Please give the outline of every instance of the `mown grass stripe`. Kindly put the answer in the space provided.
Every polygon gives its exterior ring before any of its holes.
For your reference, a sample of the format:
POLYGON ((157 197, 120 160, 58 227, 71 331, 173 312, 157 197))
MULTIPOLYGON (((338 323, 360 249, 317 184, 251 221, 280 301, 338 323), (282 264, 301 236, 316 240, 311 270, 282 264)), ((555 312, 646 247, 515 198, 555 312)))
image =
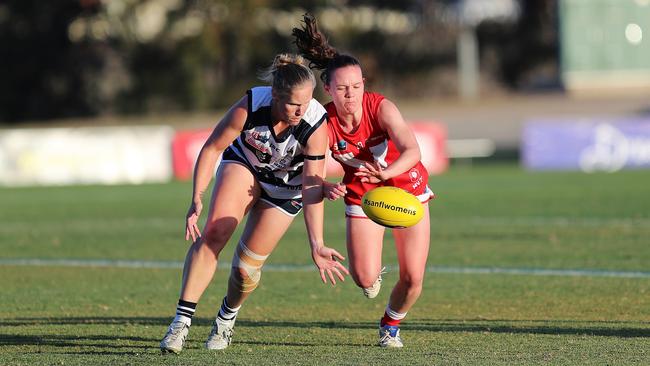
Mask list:
MULTIPOLYGON (((641 228, 650 226, 650 217, 580 217, 558 216, 455 216, 453 217, 435 217, 431 220, 437 223, 466 225, 497 226, 509 225, 524 226, 552 226, 567 227, 571 226, 584 227, 600 227, 604 225, 641 228)), ((38 227, 42 229, 59 229, 63 227, 67 229, 87 229, 91 227, 125 227, 129 228, 146 226, 155 227, 178 227, 180 238, 183 233, 182 221, 175 217, 150 217, 144 218, 133 217, 127 218, 78 219, 62 221, 58 219, 46 218, 39 221, 38 227)), ((33 223, 26 221, 15 222, 10 220, 5 220, 0 223, 0 230, 10 232, 20 231, 34 228, 33 223)), ((339 222, 344 224, 344 220, 339 222)))
MULTIPOLYGON (((432 273, 457 274, 516 275, 551 276, 572 277, 607 277, 630 278, 650 278, 650 272, 638 271, 619 271, 592 269, 553 269, 529 268, 471 267, 427 266, 427 272, 432 273)), ((16 259, 0 259, 0 265, 9 266, 51 266, 74 267, 109 267, 122 268, 181 269, 184 263, 180 261, 154 261, 132 260, 84 259, 58 259, 18 258, 16 259)), ((268 264, 264 266, 264 271, 279 272, 302 272, 315 271, 314 265, 268 264)), ((219 268, 230 268, 230 263, 220 261, 219 268)), ((398 267, 394 265, 390 265, 386 267, 390 271, 397 271, 398 267)))

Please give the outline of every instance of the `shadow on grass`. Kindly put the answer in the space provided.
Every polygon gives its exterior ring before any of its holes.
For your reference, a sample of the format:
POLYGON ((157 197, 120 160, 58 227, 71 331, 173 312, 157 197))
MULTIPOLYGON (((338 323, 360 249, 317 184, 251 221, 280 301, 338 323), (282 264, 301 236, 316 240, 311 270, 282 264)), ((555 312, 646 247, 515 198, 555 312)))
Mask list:
POLYGON ((116 340, 121 342, 118 348, 135 348, 142 349, 142 345, 134 345, 124 344, 124 342, 151 342, 152 338, 112 335, 21 335, 0 334, 0 346, 20 345, 64 347, 86 347, 109 348, 116 348, 115 344, 116 340))
POLYGON ((650 337, 650 329, 648 322, 581 321, 569 320, 555 320, 551 321, 545 320, 444 320, 426 321, 416 321, 403 327, 413 330, 441 332, 503 333, 516 334, 568 335, 604 336, 602 337, 639 338, 650 337))
MULTIPOLYGON (((567 335, 578 335, 627 338, 650 337, 649 322, 617 321, 535 320, 484 320, 440 319, 429 321, 416 320, 405 322, 402 327, 411 331, 516 334, 567 335)), ((103 348, 140 349, 151 348, 151 343, 157 346, 158 338, 121 335, 119 327, 110 330, 110 334, 95 335, 77 334, 68 335, 64 334, 29 336, 22 335, 0 334, 0 346, 21 345, 64 347, 90 347, 103 348)), ((0 326, 6 330, 10 327, 35 326, 55 326, 106 325, 129 326, 159 326, 161 337, 171 317, 66 317, 64 318, 17 318, 0 320, 0 326)), ((363 329, 376 329, 376 323, 358 322, 280 321, 252 321, 241 319, 237 322, 238 327, 258 328, 262 327, 283 328, 363 329)), ((240 339, 237 343, 255 345, 277 345, 297 347, 323 345, 322 342, 267 343, 240 339)), ((209 326, 213 319, 199 318, 194 320, 194 325, 209 326)), ((355 344, 345 343, 344 346, 368 346, 363 344, 355 344)), ((198 341, 194 339, 192 348, 199 346, 198 341)), ((81 348, 79 354, 88 353, 81 348)))

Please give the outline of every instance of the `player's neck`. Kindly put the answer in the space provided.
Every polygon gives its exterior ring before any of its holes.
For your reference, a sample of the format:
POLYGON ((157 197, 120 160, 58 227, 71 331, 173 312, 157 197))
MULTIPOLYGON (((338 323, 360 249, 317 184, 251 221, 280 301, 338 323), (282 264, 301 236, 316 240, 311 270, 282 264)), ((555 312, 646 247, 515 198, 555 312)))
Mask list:
POLYGON ((359 128, 362 117, 362 109, 354 113, 344 114, 343 115, 339 114, 338 119, 339 124, 343 131, 347 133, 354 133, 359 128))
POLYGON ((290 124, 284 121, 276 121, 273 125, 273 132, 277 138, 282 138, 286 132, 291 128, 290 124))

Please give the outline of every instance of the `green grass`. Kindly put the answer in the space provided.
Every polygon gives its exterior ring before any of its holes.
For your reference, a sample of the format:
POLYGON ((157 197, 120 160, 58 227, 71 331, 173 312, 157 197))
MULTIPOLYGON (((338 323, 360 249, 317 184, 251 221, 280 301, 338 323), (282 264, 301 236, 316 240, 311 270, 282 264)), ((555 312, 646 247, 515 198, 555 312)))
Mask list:
MULTIPOLYGON (((233 346, 222 352, 208 352, 201 347, 225 290, 227 271, 220 270, 199 305, 186 350, 179 356, 161 356, 157 347, 175 310, 180 278, 180 269, 4 265, 0 265, 0 365, 64 364, 71 365, 126 364, 131 365, 276 364, 575 364, 646 364, 650 358, 650 278, 427 273, 423 294, 401 327, 406 346, 403 350, 386 350, 375 347, 377 323, 397 275, 393 270, 386 275, 385 287, 376 300, 366 300, 350 280, 335 287, 321 285, 315 271, 264 271, 261 285, 244 306, 238 320, 233 346)), ((430 185, 439 197, 431 203, 432 237, 428 266, 445 267, 601 270, 649 273, 650 262, 650 171, 627 171, 614 174, 530 173, 508 165, 451 169, 447 174, 431 177, 430 185)), ((183 239, 183 221, 191 190, 189 183, 174 183, 165 185, 32 188, 0 188, 0 261, 31 258, 50 259, 108 259, 181 262, 188 246, 183 239)), ((311 265, 301 216, 269 259, 268 264, 311 265)), ((341 203, 327 203, 326 237, 330 246, 344 250, 344 226, 341 203)), ((384 249, 384 264, 397 263, 389 234, 384 249)), ((230 260, 232 242, 221 257, 230 260)))

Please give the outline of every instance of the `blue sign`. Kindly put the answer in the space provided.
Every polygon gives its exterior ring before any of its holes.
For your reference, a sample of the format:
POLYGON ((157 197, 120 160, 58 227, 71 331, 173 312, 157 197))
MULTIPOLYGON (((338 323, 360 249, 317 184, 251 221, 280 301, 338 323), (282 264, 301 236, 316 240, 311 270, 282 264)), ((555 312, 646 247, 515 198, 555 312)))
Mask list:
POLYGON ((525 167, 534 170, 581 170, 587 172, 601 171, 612 172, 624 169, 631 169, 650 168, 650 119, 606 120, 587 120, 547 119, 532 121, 526 124, 523 135, 522 148, 522 159, 525 167))

